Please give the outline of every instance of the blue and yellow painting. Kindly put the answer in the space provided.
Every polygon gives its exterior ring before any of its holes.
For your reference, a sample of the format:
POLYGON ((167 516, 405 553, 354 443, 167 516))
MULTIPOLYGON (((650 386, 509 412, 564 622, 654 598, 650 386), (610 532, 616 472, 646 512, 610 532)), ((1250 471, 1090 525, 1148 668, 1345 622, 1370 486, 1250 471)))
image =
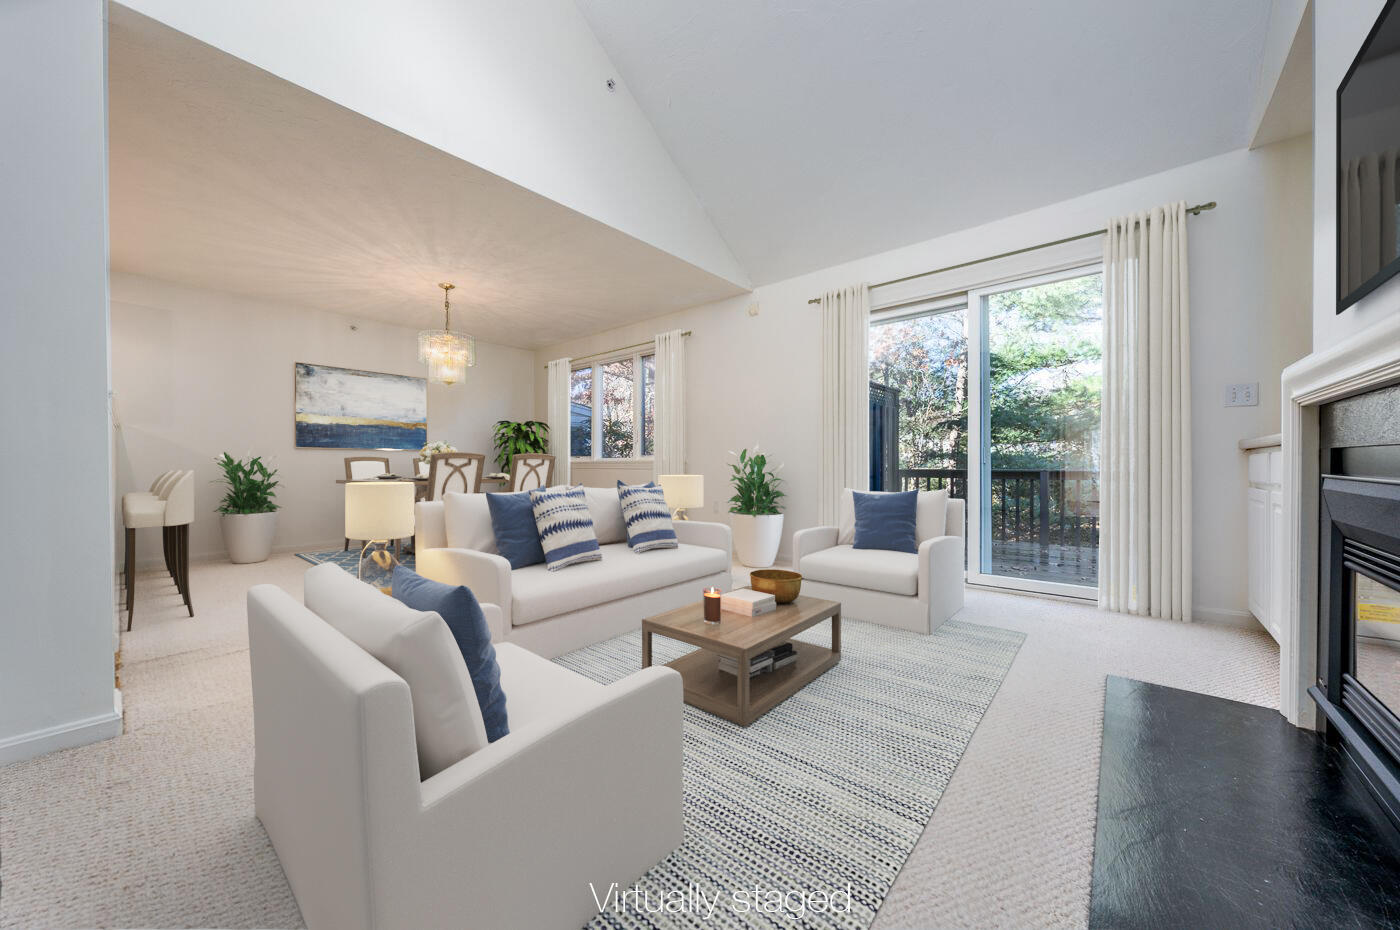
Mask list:
POLYGON ((427 395, 425 379, 405 376, 295 362, 295 438, 297 447, 388 450, 418 450, 427 443, 427 395))

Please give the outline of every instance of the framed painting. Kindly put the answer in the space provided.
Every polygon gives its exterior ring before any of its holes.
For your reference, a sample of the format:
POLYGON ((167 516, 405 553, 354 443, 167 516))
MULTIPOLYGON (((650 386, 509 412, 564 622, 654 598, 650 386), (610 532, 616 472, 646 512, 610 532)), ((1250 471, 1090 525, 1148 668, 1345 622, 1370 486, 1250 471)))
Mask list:
POLYGON ((297 362, 294 367, 295 447, 379 450, 417 450, 427 443, 427 400, 426 379, 420 378, 297 362))

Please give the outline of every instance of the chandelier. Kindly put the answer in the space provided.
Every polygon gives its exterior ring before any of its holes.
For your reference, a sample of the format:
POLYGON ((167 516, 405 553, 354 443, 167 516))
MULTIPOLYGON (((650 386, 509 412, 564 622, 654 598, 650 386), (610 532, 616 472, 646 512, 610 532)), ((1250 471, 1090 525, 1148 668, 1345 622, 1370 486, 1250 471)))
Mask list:
POLYGON ((418 333, 418 352, 420 361, 428 366, 428 381, 451 386, 465 378, 467 368, 475 365, 475 340, 471 335, 452 332, 450 325, 450 310, 449 293, 456 285, 449 283, 439 283, 444 292, 444 327, 440 330, 425 330, 418 333))

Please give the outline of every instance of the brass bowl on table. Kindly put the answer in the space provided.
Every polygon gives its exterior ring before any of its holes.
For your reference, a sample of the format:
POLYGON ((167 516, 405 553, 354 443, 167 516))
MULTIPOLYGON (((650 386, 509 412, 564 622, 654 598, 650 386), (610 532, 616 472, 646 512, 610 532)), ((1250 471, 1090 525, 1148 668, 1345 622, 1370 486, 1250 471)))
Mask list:
POLYGON ((773 594, 778 604, 791 603, 799 594, 803 577, 798 572, 774 569, 761 569, 750 572, 750 587, 757 591, 773 594))

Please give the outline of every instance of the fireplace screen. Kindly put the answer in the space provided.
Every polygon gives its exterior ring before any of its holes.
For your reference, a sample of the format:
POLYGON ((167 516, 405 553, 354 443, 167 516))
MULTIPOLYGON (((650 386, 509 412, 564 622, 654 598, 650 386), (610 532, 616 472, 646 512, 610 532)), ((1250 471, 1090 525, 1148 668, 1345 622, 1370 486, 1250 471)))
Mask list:
POLYGON ((1395 713, 1400 714, 1400 592, 1353 571, 1353 593, 1355 678, 1395 713))

